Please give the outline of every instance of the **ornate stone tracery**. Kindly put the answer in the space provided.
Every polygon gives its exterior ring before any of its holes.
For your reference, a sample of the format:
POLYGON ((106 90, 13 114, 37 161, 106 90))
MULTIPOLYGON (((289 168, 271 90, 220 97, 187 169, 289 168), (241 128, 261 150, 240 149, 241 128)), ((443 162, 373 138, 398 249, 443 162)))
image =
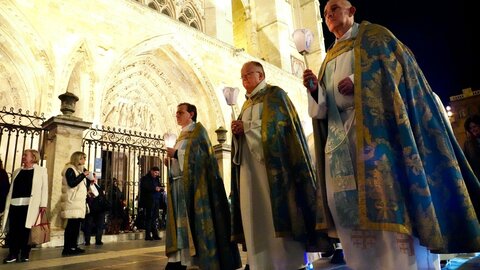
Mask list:
POLYGON ((175 6, 171 0, 152 0, 148 3, 148 7, 149 7, 157 11, 170 17, 175 18, 176 16, 175 10, 175 6))
POLYGON ((170 89, 171 82, 166 78, 164 73, 160 71, 152 61, 151 56, 146 56, 121 68, 115 75, 111 85, 103 98, 102 117, 102 122, 107 125, 158 133, 164 131, 164 124, 168 123, 172 126, 172 121, 169 121, 159 108, 169 106, 161 96, 162 91, 169 92, 161 89, 170 89))
MULTIPOLYGON (((98 3, 98 7, 92 14, 93 21, 103 24, 89 23, 89 19, 74 16, 82 11, 75 11, 74 4, 57 1, 47 7, 37 2, 27 6, 17 5, 23 11, 19 13, 14 2, 0 7, 2 23, 0 29, 8 29, 7 44, 4 35, 0 39, 0 47, 5 44, 11 51, 4 51, 8 59, 16 59, 17 64, 9 66, 8 62, 2 61, 10 81, 18 85, 8 87, 27 92, 13 99, 17 102, 24 103, 26 98, 31 96, 33 107, 47 108, 46 114, 55 114, 58 107, 56 96, 68 90, 80 96, 78 116, 101 125, 103 119, 113 117, 111 122, 120 122, 133 128, 158 130, 157 122, 169 123, 168 130, 177 128, 170 108, 181 102, 186 101, 202 105, 203 122, 208 122, 210 132, 229 121, 224 112, 225 107, 218 91, 223 85, 242 86, 236 75, 230 75, 239 69, 243 61, 251 60, 254 50, 240 51, 215 37, 200 31, 194 31, 182 24, 148 10, 148 4, 155 4, 158 11, 164 8, 174 9, 178 19, 179 11, 187 24, 198 21, 204 27, 205 8, 209 8, 209 15, 216 8, 228 8, 228 5, 217 5, 215 1, 195 0, 176 1, 172 0, 143 0, 121 2, 116 5, 106 2, 98 3), (74 21, 51 20, 50 24, 65 22, 57 36, 46 32, 48 28, 38 24, 47 12, 67 13, 74 21), (134 116, 106 117, 117 112, 134 112, 148 119, 155 124, 143 123, 134 116), (132 14, 136 19, 105 17, 109 12, 132 14), (136 111, 131 109, 125 101, 130 98, 141 108, 136 111), (142 95, 149 97, 159 96, 163 101, 140 100, 142 95), (150 112, 154 106, 162 109, 161 113, 150 112), (149 24, 159 26, 152 28, 141 28, 149 24), (115 101, 109 109, 102 107, 115 101), (126 35, 130 29, 141 29, 126 35), (55 66, 49 64, 54 58, 55 66), (52 43, 43 43, 42 38, 52 43), (36 78, 31 81, 24 78, 36 78), (26 33, 19 33, 17 28, 26 33), (3 22, 7 17, 8 24, 3 22)), ((249 47, 256 48, 261 46, 256 37, 255 26, 256 9, 250 8, 251 1, 239 0, 238 11, 250 14, 245 38, 249 47)), ((271 79, 273 83, 284 81, 288 86, 294 79, 280 75, 271 79)), ((220 14, 217 9, 215 17, 220 14)))
POLYGON ((201 31, 204 29, 204 24, 203 20, 204 16, 203 5, 201 1, 195 0, 147 0, 145 1, 139 1, 142 3, 152 9, 158 12, 178 20, 183 23, 201 31))
POLYGON ((35 111, 48 111, 52 110, 52 103, 44 96, 52 96, 54 91, 54 83, 53 68, 50 63, 51 51, 41 38, 40 35, 18 9, 14 6, 4 4, 0 4, 0 63, 3 67, 3 75, 0 76, 6 79, 0 83, 1 88, 7 98, 0 99, 0 104, 25 108, 35 111))
MULTIPOLYGON (((6 66, 2 63, 0 63, 0 99, 3 105, 18 108, 22 107, 22 98, 20 94, 26 90, 20 88, 22 87, 18 85, 19 79, 14 77, 17 75, 8 70, 6 66)), ((2 58, 6 57, 1 55, 0 53, 0 57, 2 58)))

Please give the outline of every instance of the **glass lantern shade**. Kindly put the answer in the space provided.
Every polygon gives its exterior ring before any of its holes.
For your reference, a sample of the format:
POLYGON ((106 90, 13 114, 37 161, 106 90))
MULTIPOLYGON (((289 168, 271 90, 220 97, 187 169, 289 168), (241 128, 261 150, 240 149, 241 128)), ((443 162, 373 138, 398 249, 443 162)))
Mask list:
POLYGON ((164 143, 165 141, 165 146, 169 148, 173 148, 175 145, 177 137, 175 134, 171 133, 166 133, 163 135, 164 143))
POLYGON ((236 105, 237 101, 237 98, 239 93, 239 89, 236 87, 226 87, 223 89, 223 93, 225 97, 227 104, 231 106, 236 105))
POLYGON ((308 29, 298 29, 296 30, 295 30, 292 36, 296 47, 298 52, 303 55, 303 54, 311 52, 310 51, 310 47, 313 40, 313 33, 308 29))

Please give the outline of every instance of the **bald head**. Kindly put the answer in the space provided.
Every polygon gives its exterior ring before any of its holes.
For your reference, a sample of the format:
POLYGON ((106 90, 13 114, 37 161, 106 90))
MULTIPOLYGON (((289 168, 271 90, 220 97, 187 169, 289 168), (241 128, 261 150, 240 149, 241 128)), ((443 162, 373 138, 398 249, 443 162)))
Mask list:
POLYGON ((252 92, 260 82, 264 80, 265 79, 265 75, 263 67, 259 62, 253 61, 251 61, 244 64, 241 70, 241 76, 243 85, 245 88, 248 94, 252 93, 252 92))
POLYGON ((324 18, 328 28, 330 32, 334 34, 336 38, 341 38, 352 26, 354 22, 354 16, 356 9, 349 1, 345 0, 329 0, 326 5, 324 9, 324 18))

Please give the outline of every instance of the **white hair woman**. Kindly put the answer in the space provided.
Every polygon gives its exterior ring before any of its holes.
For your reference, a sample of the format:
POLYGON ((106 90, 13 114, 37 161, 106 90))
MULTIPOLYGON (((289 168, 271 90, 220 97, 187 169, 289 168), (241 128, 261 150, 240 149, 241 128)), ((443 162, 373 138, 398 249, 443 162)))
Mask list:
POLYGON ((10 263, 18 261, 23 262, 28 262, 31 247, 28 243, 31 228, 40 213, 45 214, 48 201, 48 182, 47 169, 38 165, 41 156, 37 150, 27 149, 22 156, 22 167, 15 170, 12 176, 12 183, 6 201, 3 225, 3 231, 8 223, 8 231, 9 239, 14 239, 14 241, 9 241, 9 253, 2 263, 10 263))

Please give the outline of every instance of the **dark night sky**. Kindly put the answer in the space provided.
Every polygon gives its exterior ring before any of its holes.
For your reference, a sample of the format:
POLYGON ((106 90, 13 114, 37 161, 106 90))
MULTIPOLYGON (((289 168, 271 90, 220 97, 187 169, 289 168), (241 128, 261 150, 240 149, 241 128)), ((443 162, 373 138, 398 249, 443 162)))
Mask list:
MULTIPOLYGON (((388 28, 395 36, 412 50, 423 72, 433 91, 437 93, 446 105, 450 96, 461 94, 463 88, 471 87, 475 90, 480 90, 480 47, 475 50, 473 41, 475 33, 479 34, 478 23, 474 23, 474 8, 466 0, 450 1, 441 0, 437 1, 429 0, 406 1, 394 0, 350 0, 357 9, 355 16, 357 22, 364 20, 382 25, 388 28)), ((333 41, 334 37, 328 30, 324 23, 324 34, 327 48, 333 41)), ((326 0, 320 0, 320 8, 323 13, 326 0)))

